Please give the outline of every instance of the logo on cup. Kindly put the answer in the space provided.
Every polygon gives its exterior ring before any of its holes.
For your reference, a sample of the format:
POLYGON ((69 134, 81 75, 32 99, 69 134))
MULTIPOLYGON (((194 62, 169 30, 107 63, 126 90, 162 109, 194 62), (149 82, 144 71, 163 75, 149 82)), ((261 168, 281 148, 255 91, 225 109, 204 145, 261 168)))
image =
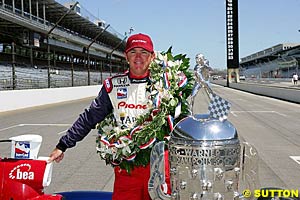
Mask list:
POLYGON ((26 141, 16 141, 15 144, 15 158, 20 159, 29 159, 30 157, 30 142, 26 141))

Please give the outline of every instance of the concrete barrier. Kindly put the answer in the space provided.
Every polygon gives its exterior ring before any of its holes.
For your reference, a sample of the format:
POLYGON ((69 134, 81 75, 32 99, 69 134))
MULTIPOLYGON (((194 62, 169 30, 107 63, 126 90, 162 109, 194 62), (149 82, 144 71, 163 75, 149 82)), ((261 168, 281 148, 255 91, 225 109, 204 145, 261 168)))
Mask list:
POLYGON ((99 92, 102 86, 103 85, 95 85, 91 86, 72 87, 58 88, 36 89, 22 90, 4 91, 0 91, 0 112, 9 111, 37 106, 56 103, 91 97, 96 97, 99 92))
MULTIPOLYGON (((95 97, 101 89, 102 85, 94 85, 92 86, 70 87, 61 88, 39 89, 22 90, 6 91, 0 91, 0 112, 16 110, 17 109, 27 108, 31 107, 62 102, 90 97, 95 97)), ((300 90, 270 86, 263 85, 259 84, 237 83, 230 83, 230 88, 232 88, 252 93, 271 97, 288 101, 298 103, 300 103, 300 90)), ((225 86, 226 82, 215 82, 213 83, 225 86)))
POLYGON ((258 84, 240 83, 231 83, 230 82, 229 87, 232 88, 261 95, 275 98, 292 102, 299 103, 300 103, 300 90, 298 89, 292 89, 284 87, 270 86, 258 84))
MULTIPOLYGON (((248 92, 255 94, 266 96, 291 102, 298 103, 300 103, 300 89, 296 89, 285 87, 276 86, 268 85, 253 83, 243 82, 239 82, 241 83, 230 83, 229 86, 231 88, 248 92)), ((212 81, 213 85, 214 84, 225 86, 227 85, 226 81, 212 81)))

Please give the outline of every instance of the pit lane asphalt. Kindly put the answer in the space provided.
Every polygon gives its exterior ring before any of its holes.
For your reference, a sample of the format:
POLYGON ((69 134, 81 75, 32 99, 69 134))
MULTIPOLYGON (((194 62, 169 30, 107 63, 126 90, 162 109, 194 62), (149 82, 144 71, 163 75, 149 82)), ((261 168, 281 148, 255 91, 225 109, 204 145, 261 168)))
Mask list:
MULTIPOLYGON (((260 187, 281 187, 289 189, 299 189, 300 185, 300 165, 289 156, 300 156, 300 105, 270 98, 247 93, 220 86, 213 86, 213 90, 222 97, 232 103, 232 107, 229 116, 229 121, 238 129, 238 134, 248 142, 254 145, 258 151, 259 157, 258 161, 259 171, 260 187)), ((76 119, 81 112, 89 105, 93 99, 89 98, 80 100, 8 112, 0 113, 0 139, 6 139, 12 136, 24 134, 38 134, 44 137, 39 156, 48 156, 56 144, 60 137, 76 119)), ((87 190, 112 191, 114 178, 112 168, 105 165, 105 162, 100 159, 95 150, 96 145, 95 140, 97 132, 94 129, 83 141, 79 142, 75 148, 67 150, 64 160, 58 164, 54 164, 52 177, 52 181, 49 187, 45 189, 45 193, 52 193, 64 191, 87 190)), ((208 101, 200 95, 196 99, 195 113, 206 113, 208 101)), ((1 157, 10 156, 10 144, 1 143, 0 146, 1 157)))

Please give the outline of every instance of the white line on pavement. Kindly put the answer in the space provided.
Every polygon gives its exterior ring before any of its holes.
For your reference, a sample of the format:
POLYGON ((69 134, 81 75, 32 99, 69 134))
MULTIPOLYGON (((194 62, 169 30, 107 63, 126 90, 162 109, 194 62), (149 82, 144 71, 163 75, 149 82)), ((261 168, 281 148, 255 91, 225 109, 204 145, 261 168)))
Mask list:
POLYGON ((57 133, 57 135, 60 135, 66 132, 68 129, 65 130, 57 133))
POLYGON ((1 131, 3 131, 17 127, 28 126, 71 126, 71 124, 19 124, 11 126, 1 129, 0 130, 1 131))
POLYGON ((12 128, 18 127, 20 125, 15 125, 1 129, 0 130, 0 131, 4 131, 12 128))
POLYGON ((232 111, 231 110, 231 114, 236 117, 238 116, 232 111))
POLYGON ((300 156, 289 156, 289 157, 299 164, 300 166, 300 156))
POLYGON ((20 124, 20 126, 71 126, 71 124, 20 124))
POLYGON ((280 113, 276 111, 231 111, 232 114, 236 117, 238 116, 235 114, 242 113, 275 113, 282 116, 287 117, 287 115, 280 113))
POLYGON ((274 113, 275 113, 282 116, 287 117, 287 115, 274 111, 274 113))

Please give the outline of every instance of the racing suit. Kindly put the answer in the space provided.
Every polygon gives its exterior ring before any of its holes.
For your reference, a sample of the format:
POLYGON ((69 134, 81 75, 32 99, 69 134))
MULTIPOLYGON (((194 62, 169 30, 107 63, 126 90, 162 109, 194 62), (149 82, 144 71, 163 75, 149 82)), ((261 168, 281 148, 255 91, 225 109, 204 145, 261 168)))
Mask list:
MULTIPOLYGON (((96 124, 104 120, 107 115, 113 112, 115 118, 119 127, 126 126, 130 124, 133 124, 137 116, 144 114, 148 111, 147 100, 146 87, 149 82, 149 74, 141 78, 133 77, 128 71, 123 74, 112 77, 105 80, 103 86, 100 91, 99 94, 91 104, 90 107, 83 112, 67 132, 67 134, 62 137, 56 147, 64 152, 68 148, 74 147, 78 141, 82 140, 90 131, 93 128, 95 128, 96 124)), ((113 197, 113 200, 146 200, 150 199, 148 191, 148 182, 150 175, 150 168, 149 164, 145 167, 135 167, 129 174, 124 170, 119 167, 114 167, 115 177, 113 197)))

